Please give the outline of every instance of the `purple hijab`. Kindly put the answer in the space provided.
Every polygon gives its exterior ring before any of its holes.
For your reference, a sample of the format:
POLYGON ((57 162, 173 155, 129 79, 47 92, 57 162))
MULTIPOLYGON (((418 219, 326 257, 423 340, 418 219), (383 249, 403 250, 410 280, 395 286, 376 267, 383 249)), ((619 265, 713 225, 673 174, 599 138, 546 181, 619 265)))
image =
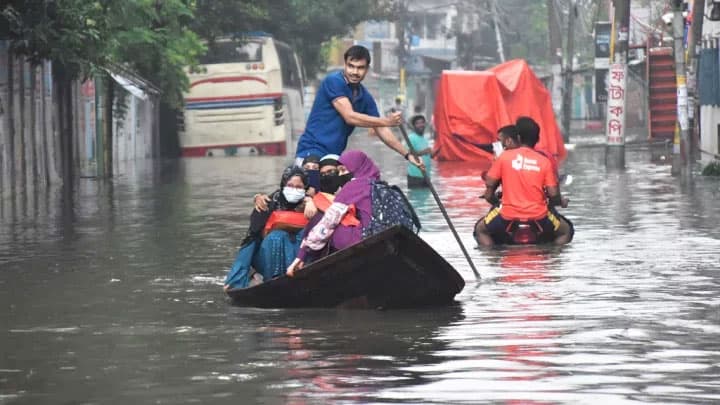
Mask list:
POLYGON ((335 231, 332 238, 332 244, 335 249, 342 249, 355 243, 359 242, 362 238, 362 228, 365 228, 370 222, 372 214, 372 180, 380 180, 380 171, 374 163, 364 152, 357 150, 351 150, 343 153, 339 159, 339 163, 345 166, 353 175, 353 179, 344 185, 340 191, 336 196, 335 201, 345 204, 354 204, 362 225, 361 227, 351 227, 340 225, 335 231))

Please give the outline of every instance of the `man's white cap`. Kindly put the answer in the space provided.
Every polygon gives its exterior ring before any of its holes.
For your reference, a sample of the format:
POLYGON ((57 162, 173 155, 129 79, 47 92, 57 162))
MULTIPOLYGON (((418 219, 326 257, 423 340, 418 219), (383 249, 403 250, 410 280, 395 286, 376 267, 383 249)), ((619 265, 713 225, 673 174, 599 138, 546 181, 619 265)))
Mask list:
POLYGON ((335 154, 328 154, 319 159, 322 161, 328 159, 334 160, 338 161, 340 156, 335 154))

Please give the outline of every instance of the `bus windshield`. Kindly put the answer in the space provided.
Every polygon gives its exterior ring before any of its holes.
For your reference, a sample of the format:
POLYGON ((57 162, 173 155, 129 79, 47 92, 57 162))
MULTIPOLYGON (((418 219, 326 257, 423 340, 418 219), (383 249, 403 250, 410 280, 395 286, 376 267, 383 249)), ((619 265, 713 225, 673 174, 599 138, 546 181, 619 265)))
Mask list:
POLYGON ((200 64, 240 63, 251 62, 262 62, 262 51, 263 45, 261 42, 253 41, 241 42, 243 41, 223 41, 210 44, 208 44, 208 52, 204 56, 200 58, 200 64))

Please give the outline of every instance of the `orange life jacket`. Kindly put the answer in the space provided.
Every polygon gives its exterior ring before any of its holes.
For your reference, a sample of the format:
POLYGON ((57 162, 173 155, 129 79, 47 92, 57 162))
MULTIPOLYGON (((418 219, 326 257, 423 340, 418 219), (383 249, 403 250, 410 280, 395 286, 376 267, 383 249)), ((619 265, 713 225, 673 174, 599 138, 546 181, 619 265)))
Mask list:
MULTIPOLYGON (((313 202, 318 209, 323 212, 326 212, 334 200, 334 195, 326 193, 320 192, 315 194, 313 198, 313 202)), ((360 226, 361 222, 357 218, 355 204, 350 204, 347 211, 341 220, 341 224, 348 226, 360 226)))
POLYGON ((277 210, 272 212, 265 225, 263 232, 263 238, 272 231, 277 229, 295 232, 305 227, 309 221, 302 212, 288 211, 277 210))

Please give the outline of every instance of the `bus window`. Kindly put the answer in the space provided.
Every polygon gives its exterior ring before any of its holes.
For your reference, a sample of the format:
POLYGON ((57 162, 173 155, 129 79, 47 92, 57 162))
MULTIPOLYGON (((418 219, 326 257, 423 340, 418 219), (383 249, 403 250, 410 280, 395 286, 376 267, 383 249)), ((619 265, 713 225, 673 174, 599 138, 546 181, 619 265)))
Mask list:
POLYGON ((262 62, 262 43, 254 41, 250 41, 244 43, 236 41, 221 41, 209 45, 207 54, 200 58, 200 64, 238 63, 253 62, 262 62))
POLYGON ((302 80, 294 54, 291 49, 291 48, 284 44, 276 42, 276 46, 281 66, 281 71, 283 83, 284 86, 296 89, 302 89, 302 80))

